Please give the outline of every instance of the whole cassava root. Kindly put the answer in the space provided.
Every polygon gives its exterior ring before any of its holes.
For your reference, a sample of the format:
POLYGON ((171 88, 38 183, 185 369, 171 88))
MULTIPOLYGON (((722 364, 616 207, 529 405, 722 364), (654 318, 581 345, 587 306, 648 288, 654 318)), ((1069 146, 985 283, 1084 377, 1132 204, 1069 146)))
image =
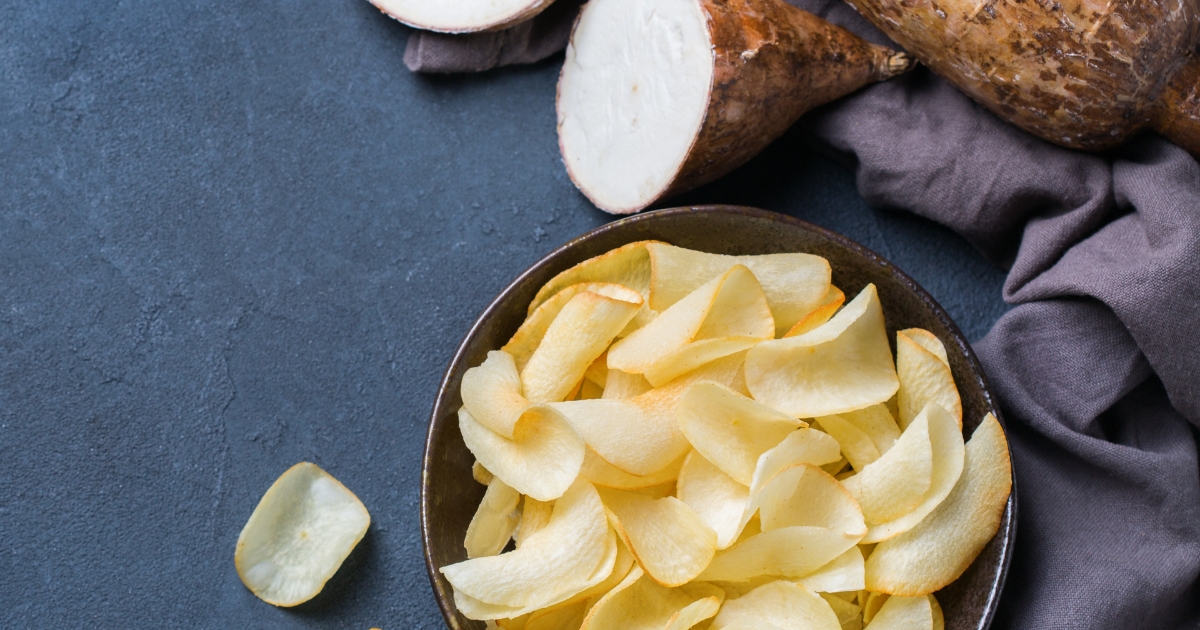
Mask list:
POLYGON ((778 0, 591 0, 576 22, 559 85, 558 110, 560 149, 573 182, 600 208, 616 214, 628 214, 722 176, 757 154, 806 112, 870 84, 910 70, 909 56, 867 42, 820 18, 778 0))
POLYGON ((1200 40, 1200 0, 846 0, 865 17, 930 68, 996 114, 1045 140, 1074 149, 1099 150, 1114 147, 1144 127, 1154 128, 1195 155, 1200 155, 1200 63, 1192 54, 1200 40))
POLYGON ((401 22, 418 29, 449 33, 468 33, 506 29, 536 16, 552 4, 555 0, 370 0, 380 11, 401 22))

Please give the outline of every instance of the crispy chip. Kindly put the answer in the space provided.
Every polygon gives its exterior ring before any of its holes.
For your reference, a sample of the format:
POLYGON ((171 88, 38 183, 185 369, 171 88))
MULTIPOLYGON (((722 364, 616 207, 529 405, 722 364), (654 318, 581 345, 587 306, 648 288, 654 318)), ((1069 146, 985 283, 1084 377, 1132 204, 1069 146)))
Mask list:
POLYGON ((520 493, 545 501, 557 499, 576 478, 582 465, 586 446, 579 434, 563 416, 551 407, 541 405, 528 408, 517 424, 513 439, 508 439, 492 431, 475 420, 464 406, 459 412, 459 427, 466 446, 486 468, 520 493))
POLYGON ((468 527, 464 543, 468 558, 473 558, 498 555, 512 537, 517 525, 522 519, 518 506, 521 500, 521 495, 498 478, 494 478, 490 484, 468 527))
POLYGON ((501 349, 513 357, 518 369, 522 370, 541 342, 550 326, 566 304, 577 294, 586 291, 625 301, 644 304, 644 297, 636 291, 618 284, 595 282, 572 285, 561 290, 531 313, 521 325, 511 339, 501 349))
POLYGON ((933 614, 929 599, 925 597, 901 597, 893 596, 887 598, 867 626, 867 630, 933 630, 933 614))
POLYGON ((604 388, 585 378, 582 382, 578 396, 574 399, 579 400, 586 400, 599 399, 603 397, 604 388))
POLYGON ((759 343, 748 351, 745 367, 746 384, 756 400, 780 411, 803 418, 840 414, 885 402, 896 392, 899 385, 884 324, 883 315, 874 285, 868 285, 860 294, 825 324, 803 335, 759 343))
POLYGON ((945 627, 944 614, 940 605, 933 594, 929 594, 928 597, 931 607, 933 615, 933 630, 944 630, 945 627))
POLYGON ((793 337, 801 335, 815 329, 829 320, 845 302, 845 293, 832 284, 827 291, 820 305, 806 315, 787 331, 782 337, 793 337))
POLYGON ((967 569, 998 529, 1011 488, 1011 467, 1007 442, 998 421, 990 413, 976 430, 965 450, 965 466, 952 492, 928 517, 906 532, 879 544, 866 563, 868 588, 897 595, 912 596, 929 594, 951 583, 967 569))
POLYGON ((645 246, 655 241, 639 241, 623 246, 582 262, 558 274, 541 288, 531 302, 527 312, 531 314, 551 297, 569 286, 580 283, 595 282, 613 283, 625 286, 644 296, 648 296, 651 275, 650 258, 645 246))
POLYGON ((600 355, 585 371, 584 378, 603 390, 607 383, 607 352, 600 355))
POLYGON ((540 610, 530 614, 524 625, 522 630, 562 630, 568 628, 578 628, 582 623, 587 612, 587 601, 579 601, 569 605, 540 610))
MULTIPOLYGON (((763 532, 783 527, 800 526, 815 526, 828 528, 841 534, 853 545, 858 543, 867 530, 860 507, 843 485, 818 467, 811 464, 800 464, 783 470, 766 483, 758 493, 752 493, 753 502, 758 505, 763 532)), ((845 551, 848 546, 838 551, 833 557, 845 551)))
POLYGON ((693 450, 685 459, 679 474, 677 486, 677 497, 695 511, 698 516, 717 533, 717 550, 726 549, 735 542, 741 527, 741 521, 749 496, 749 488, 730 477, 697 452, 693 450))
POLYGON ((464 406, 479 423, 505 438, 512 439, 514 426, 531 403, 521 394, 521 380, 512 356, 503 351, 490 351, 482 365, 466 370, 462 379, 461 394, 464 406))
POLYGON ((649 323, 613 345, 608 354, 608 367, 630 373, 643 374, 652 384, 659 386, 680 375, 718 358, 744 350, 758 341, 773 338, 774 324, 769 307, 756 278, 745 266, 735 265, 674 304, 649 323))
POLYGON ((585 291, 571 298, 547 329, 543 338, 520 373, 523 394, 532 403, 556 402, 564 400, 569 392, 582 380, 587 369, 605 350, 637 312, 640 304, 585 291))
POLYGON ((653 580, 664 586, 677 586, 689 582, 707 566, 712 559, 716 548, 716 534, 694 511, 681 501, 673 497, 653 499, 641 495, 602 488, 601 493, 613 527, 640 565, 653 580))
MULTIPOLYGON (((898 332, 896 362, 900 386, 897 394, 900 427, 904 428, 930 403, 936 403, 952 415, 961 429, 962 423, 962 409, 961 400, 948 365, 940 356, 926 349, 914 341, 903 332, 898 332)), ((927 343, 927 337, 922 336, 927 343)))
POLYGON ((785 630, 840 630, 841 626, 835 613, 824 599, 797 584, 785 581, 774 581, 759 587, 739 598, 727 600, 713 621, 710 630, 724 630, 732 628, 762 628, 772 626, 785 630))
POLYGON ((697 623, 716 614, 725 595, 721 590, 706 584, 686 585, 680 588, 667 588, 656 583, 639 568, 635 568, 623 582, 598 601, 584 620, 581 630, 686 630, 697 623))
POLYGON ((560 603, 549 606, 541 610, 551 610, 574 605, 578 603, 587 603, 591 599, 598 599, 619 585, 623 580, 636 566, 633 557, 624 544, 616 542, 617 553, 612 570, 608 576, 601 582, 583 590, 560 603))
POLYGON ((645 476, 631 475, 608 463, 588 447, 580 474, 597 486, 602 486, 624 490, 638 490, 667 484, 678 478, 686 455, 678 459, 660 470, 645 476))
POLYGON ((860 504, 867 524, 877 524, 894 520, 910 512, 922 502, 931 485, 933 469, 933 449, 929 432, 929 414, 923 414, 910 424, 893 448, 885 455, 873 463, 865 467, 856 475, 845 480, 843 484, 860 504))
POLYGON ((494 475, 489 471, 479 462, 475 461, 472 466, 472 476, 477 482, 483 485, 489 485, 494 477, 494 475))
POLYGON ((841 593, 861 590, 865 588, 865 563, 862 552, 855 545, 819 569, 795 581, 810 590, 819 593, 841 593))
POLYGON ((863 620, 865 624, 870 624, 875 616, 886 602, 890 595, 883 593, 864 591, 860 591, 860 602, 865 598, 865 602, 863 605, 863 620))
POLYGON ((544 528, 552 516, 554 503, 539 501, 531 497, 525 497, 523 503, 515 539, 515 546, 520 549, 531 535, 544 528))
POLYGON ((303 462, 291 467, 274 482, 261 499, 239 535, 234 558, 238 574, 246 587, 262 600, 277 606, 288 607, 298 605, 317 595, 365 534, 370 524, 370 517, 365 507, 352 492, 315 464, 303 462))
POLYGON ((947 352, 943 343, 932 332, 922 329, 914 328, 897 331, 907 336, 910 340, 936 356, 945 364, 949 367, 949 360, 947 352))
POLYGON ((962 435, 953 418, 944 410, 935 404, 930 404, 922 413, 927 419, 929 436, 933 454, 933 467, 930 486, 917 507, 898 518, 887 522, 871 525, 862 543, 874 543, 886 540, 911 529, 937 507, 952 490, 963 470, 964 450, 962 435))
POLYGON ((651 390, 653 386, 640 374, 631 374, 613 369, 606 372, 606 384, 602 395, 603 399, 619 400, 633 398, 651 390))
POLYGON ((822 598, 829 604, 837 616, 842 630, 862 630, 863 626, 861 612, 861 607, 842 598, 837 595, 828 593, 819 593, 822 598))
POLYGON ((748 486, 751 482, 758 458, 764 453, 776 446, 793 431, 806 425, 797 418, 775 411, 729 389, 713 383, 698 383, 689 388, 680 399, 676 411, 680 428, 694 448, 708 460, 741 484, 748 486))
POLYGON ((772 335, 782 334, 803 317, 821 304, 830 286, 831 270, 828 261, 821 257, 808 254, 791 253, 749 256, 728 256, 694 251, 656 242, 647 246, 651 258, 652 276, 648 302, 651 308, 660 312, 675 304, 697 288, 723 273, 736 264, 744 265, 754 274, 763 288, 777 329, 772 335))
POLYGON ((901 431, 886 403, 880 404, 853 411, 839 414, 843 419, 852 424, 869 436, 881 455, 886 453, 900 437, 901 431))
POLYGON ((855 470, 859 470, 879 459, 881 454, 875 443, 868 434, 838 414, 820 418, 816 420, 822 429, 836 439, 839 443, 846 459, 855 470))

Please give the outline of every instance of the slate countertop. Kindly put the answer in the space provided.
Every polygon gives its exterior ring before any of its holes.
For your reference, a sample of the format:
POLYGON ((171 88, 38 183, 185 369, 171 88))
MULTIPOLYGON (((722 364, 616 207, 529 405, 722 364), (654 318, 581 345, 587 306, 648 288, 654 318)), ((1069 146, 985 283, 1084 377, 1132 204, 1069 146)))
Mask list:
MULTIPOLYGON (((418 534, 419 467, 426 423, 438 381, 462 335, 490 299, 526 266, 568 239, 609 220, 575 191, 561 166, 556 146, 553 94, 561 56, 535 66, 460 77, 413 77, 401 63, 408 31, 361 0, 219 3, 138 0, 44 3, 0 2, 0 628, 443 628, 425 573, 418 534), (359 495, 374 519, 364 541, 318 598, 294 610, 275 609, 251 596, 236 576, 232 560, 236 537, 263 492, 282 471, 302 459, 318 463, 359 495)), ((999 296, 1004 275, 951 232, 905 214, 870 210, 855 192, 852 172, 813 149, 802 132, 794 130, 741 170, 672 204, 733 203, 781 211, 832 228, 887 256, 929 289, 973 340, 980 338, 1006 308, 999 296)))

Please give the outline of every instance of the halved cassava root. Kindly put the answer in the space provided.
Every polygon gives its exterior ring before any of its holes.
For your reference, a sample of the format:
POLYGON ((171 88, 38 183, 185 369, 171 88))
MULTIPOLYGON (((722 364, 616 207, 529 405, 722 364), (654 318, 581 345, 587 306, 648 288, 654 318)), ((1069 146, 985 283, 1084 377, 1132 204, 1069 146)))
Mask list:
POLYGON ((777 0, 591 0, 577 20, 558 87, 558 125, 561 153, 572 180, 598 207, 615 214, 634 213, 658 201, 716 179, 744 163, 778 137, 804 113, 865 86, 907 71, 913 65, 906 55, 868 42, 818 17, 777 0))
POLYGON ((534 17, 551 5, 554 0, 370 0, 379 10, 401 22, 419 29, 450 33, 466 33, 506 29, 534 17))

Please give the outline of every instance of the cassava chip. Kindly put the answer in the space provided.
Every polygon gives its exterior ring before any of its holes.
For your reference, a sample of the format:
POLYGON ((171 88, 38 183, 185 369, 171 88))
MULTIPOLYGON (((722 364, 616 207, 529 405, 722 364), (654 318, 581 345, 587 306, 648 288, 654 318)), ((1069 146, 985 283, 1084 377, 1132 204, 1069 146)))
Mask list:
POLYGON ((852 541, 848 543, 844 534, 823 527, 805 526, 793 526, 755 534, 716 554, 712 561, 696 579, 707 581, 743 582, 762 576, 802 577, 813 573, 855 545, 852 541))
POLYGON ((875 443, 868 434, 838 414, 816 419, 822 429, 838 441, 847 460, 854 469, 860 471, 866 466, 879 459, 881 454, 875 443))
POLYGON ((811 590, 818 593, 841 593, 861 590, 865 588, 864 558, 860 549, 854 546, 819 569, 795 581, 811 590))
POLYGON ((489 485, 494 477, 482 464, 477 461, 475 461, 472 466, 472 476, 477 482, 483 485, 489 485))
POLYGON ((583 465, 580 474, 597 486, 601 486, 624 490, 638 490, 658 486, 672 482, 679 477, 681 468, 686 456, 680 458, 658 471, 645 476, 638 476, 627 473, 611 465, 589 448, 586 451, 583 465))
MULTIPOLYGON (((900 427, 904 428, 930 403, 938 404, 952 415, 961 429, 962 423, 962 407, 960 397, 949 367, 945 360, 916 342, 903 332, 897 332, 896 367, 900 385, 897 395, 900 427)), ((923 341, 928 344, 928 338, 923 336, 923 341)), ((946 354, 943 347, 941 355, 946 354)))
POLYGON ((820 593, 821 597, 826 601, 837 616, 840 625, 842 630, 862 630, 861 607, 856 604, 846 600, 836 594, 824 593, 820 593))
POLYGON ((550 325, 541 341, 521 371, 520 376, 524 396, 532 403, 558 402, 564 400, 582 379, 590 364, 604 353, 612 341, 625 327, 637 312, 641 304, 584 291, 571 298, 550 325))
POLYGON ((271 486, 257 505, 239 536, 235 554, 235 566, 242 581, 257 597, 273 605, 287 607, 298 605, 316 596, 365 534, 370 523, 370 517, 365 507, 352 492, 315 464, 302 462, 285 471, 271 486))
POLYGON ((515 542, 516 547, 520 548, 530 536, 547 525, 553 513, 553 502, 545 502, 526 496, 523 501, 515 542))
POLYGON ((867 630, 932 630, 934 625, 932 608, 928 597, 902 597, 892 596, 886 600, 867 626, 867 630))
POLYGON ((667 588, 656 583, 636 567, 623 582, 598 601, 588 614, 581 630, 686 630, 701 621, 715 615, 724 597, 723 591, 708 584, 692 584, 677 588, 667 588))
POLYGON ((856 475, 845 480, 844 485, 860 504, 867 524, 883 523, 896 519, 913 510, 920 504, 931 486, 933 467, 933 449, 929 433, 929 414, 923 414, 910 424, 893 448, 885 455, 873 463, 865 467, 856 475))
POLYGON ((515 427, 513 439, 507 439, 477 422, 465 408, 459 410, 459 427, 466 446, 484 467, 520 493, 545 501, 557 499, 577 477, 582 464, 586 446, 579 434, 563 416, 552 408, 540 405, 531 407, 525 411, 515 427))
POLYGON ((640 293, 618 284, 595 282, 589 282, 572 285, 561 290, 532 312, 521 325, 511 339, 501 349, 513 357, 518 370, 522 370, 529 359, 540 344, 550 326, 569 301, 579 293, 587 291, 623 301, 644 304, 644 299, 640 293))
POLYGON ((558 274, 543 286, 531 302, 527 312, 531 314, 542 304, 556 294, 569 286, 581 283, 598 282, 619 284, 631 289, 644 296, 648 296, 651 276, 650 261, 646 246, 655 241, 641 241, 628 244, 582 262, 558 274))
POLYGON ((885 402, 896 392, 899 386, 875 285, 870 285, 825 324, 803 335, 759 343, 748 351, 745 367, 746 383, 755 400, 782 412, 804 418, 839 414, 885 402))
POLYGON ((840 533, 855 545, 867 530, 860 507, 841 483, 820 468, 811 464, 800 464, 785 469, 777 474, 765 484, 759 492, 753 494, 753 500, 758 506, 763 531, 799 525, 824 527, 840 533))
POLYGON ((727 600, 713 621, 710 630, 724 630, 730 628, 764 628, 768 624, 783 630, 841 630, 837 615, 825 600, 800 585, 785 581, 774 581, 759 587, 739 598, 727 600))
POLYGON ((749 488, 730 477, 697 452, 693 450, 685 459, 679 474, 677 485, 677 497, 695 511, 698 516, 717 533, 717 550, 725 549, 734 543, 741 528, 741 521, 749 496, 749 488))
POLYGON ((617 370, 608 370, 606 374, 606 383, 601 397, 605 399, 618 400, 633 398, 649 391, 654 388, 642 374, 631 374, 617 370))
POLYGON ((934 595, 931 594, 926 597, 928 597, 931 607, 933 615, 933 626, 934 630, 944 630, 945 628, 944 614, 934 595))
POLYGON ((622 491, 603 489, 601 493, 613 527, 641 566, 653 580, 664 586, 679 586, 694 579, 712 560, 716 546, 716 534, 694 511, 676 497, 656 499, 622 491))
POLYGON ((745 266, 736 265, 698 288, 661 313, 652 321, 613 345, 608 354, 608 367, 633 374, 644 374, 651 383, 658 386, 715 359, 744 350, 756 342, 774 337, 774 321, 758 281, 745 266))
POLYGON ((822 303, 791 327, 783 337, 794 337, 808 332, 827 322, 845 302, 845 294, 835 286, 831 285, 823 298, 822 303))
POLYGON ((937 404, 931 404, 917 417, 926 416, 930 442, 933 454, 933 466, 930 486, 916 507, 902 516, 890 521, 871 525, 862 543, 875 543, 886 540, 911 529, 937 507, 953 489, 963 470, 964 448, 962 434, 953 418, 937 404))
POLYGON ((830 286, 831 269, 828 262, 822 257, 800 253, 791 253, 748 256, 728 256, 695 251, 660 243, 654 243, 647 246, 651 258, 652 274, 649 296, 650 308, 662 312, 711 279, 720 275, 736 264, 744 265, 755 275, 765 294, 777 329, 772 335, 781 334, 821 304, 830 286))
POLYGON ((913 528, 878 545, 866 564, 868 588, 897 595, 912 596, 929 594, 951 583, 963 573, 998 530, 1011 488, 1011 467, 1007 442, 998 421, 990 413, 978 427, 965 449, 965 465, 954 489, 937 508, 913 528))
POLYGON ((490 484, 468 527, 464 543, 468 558, 472 558, 497 555, 504 549, 521 519, 521 513, 517 510, 522 496, 498 478, 494 478, 490 484))
POLYGON ((694 448, 708 460, 741 484, 749 486, 759 456, 777 445, 792 432, 805 425, 799 419, 773 410, 729 389, 713 383, 698 383, 689 388, 680 399, 677 408, 677 416, 680 428, 694 448))
POLYGON ((852 424, 869 436, 881 455, 886 453, 900 437, 901 431, 886 403, 871 406, 858 410, 839 414, 841 418, 852 424))
POLYGON ((522 394, 521 380, 512 356, 503 351, 490 351, 482 364, 466 371, 462 379, 461 394, 464 406, 478 422, 501 436, 512 439, 514 428, 523 413, 531 404, 522 394))
POLYGON ((905 335, 912 341, 923 348, 937 356, 944 364, 949 365, 949 359, 944 344, 932 332, 922 329, 914 328, 897 331, 905 335))

